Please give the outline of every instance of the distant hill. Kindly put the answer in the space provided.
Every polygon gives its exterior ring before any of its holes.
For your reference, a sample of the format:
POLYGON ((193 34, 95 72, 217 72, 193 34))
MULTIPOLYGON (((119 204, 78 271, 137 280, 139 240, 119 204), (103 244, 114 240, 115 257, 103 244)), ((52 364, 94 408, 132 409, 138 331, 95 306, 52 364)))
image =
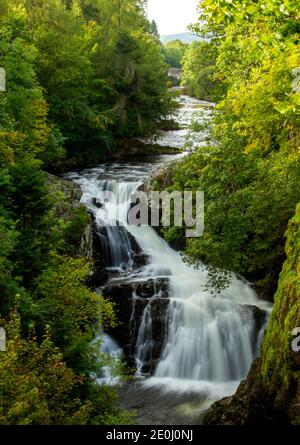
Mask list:
POLYGON ((166 43, 175 40, 180 40, 184 43, 191 43, 196 40, 201 40, 199 37, 191 33, 183 33, 179 34, 167 35, 161 36, 161 39, 162 43, 166 43))

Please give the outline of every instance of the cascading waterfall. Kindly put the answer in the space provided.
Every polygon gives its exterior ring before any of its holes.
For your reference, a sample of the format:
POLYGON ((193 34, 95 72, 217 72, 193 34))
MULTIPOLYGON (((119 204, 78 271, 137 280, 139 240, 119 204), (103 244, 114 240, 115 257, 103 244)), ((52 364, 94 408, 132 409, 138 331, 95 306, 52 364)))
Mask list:
POLYGON ((127 204, 130 193, 136 188, 137 184, 132 184, 131 188, 128 183, 118 184, 115 182, 107 181, 99 182, 98 199, 103 207, 96 212, 96 220, 101 229, 107 235, 106 252, 106 263, 109 269, 122 271, 132 269, 133 264, 132 257, 132 243, 127 230, 126 229, 123 224, 127 216, 127 204), (106 198, 107 192, 111 192, 113 195, 113 199, 109 200, 106 198), (118 204, 118 208, 114 200, 116 197, 118 204), (119 216, 120 219, 115 218, 119 216))
MULTIPOLYGON (((152 262, 143 269, 143 276, 162 277, 168 267, 169 290, 170 300, 167 324, 167 334, 161 358, 155 373, 155 377, 224 382, 239 380, 245 376, 257 352, 257 342, 255 332, 255 324, 250 306, 259 306, 267 309, 267 304, 259 301, 254 292, 246 283, 232 276, 230 287, 217 296, 213 296, 204 288, 207 281, 207 272, 204 266, 201 270, 197 270, 183 263, 181 256, 167 245, 150 227, 140 230, 135 228, 131 231, 136 237, 143 250, 150 256, 152 262)), ((150 322, 143 320, 140 330, 138 341, 137 359, 140 363, 143 359, 143 349, 140 344, 152 341, 148 334, 150 322)))
POLYGON ((141 375, 143 365, 147 358, 149 353, 151 353, 153 343, 152 320, 151 306, 149 303, 144 310, 140 327, 137 339, 136 348, 136 355, 137 375, 141 375))
POLYGON ((218 297, 214 298, 206 295, 193 294, 187 301, 181 301, 175 297, 171 299, 168 324, 169 328, 168 336, 161 360, 155 373, 156 377, 169 377, 198 380, 218 381, 222 382, 240 379, 245 376, 252 362, 256 348, 253 335, 254 323, 251 312, 240 307, 236 307, 230 302, 218 297))
MULTIPOLYGON (((207 271, 204 265, 198 270, 184 263, 179 253, 175 251, 149 226, 139 227, 127 225, 127 217, 130 206, 130 196, 149 176, 152 171, 166 159, 161 157, 151 163, 122 165, 116 164, 87 170, 81 174, 72 173, 67 176, 81 185, 83 192, 82 200, 93 213, 100 232, 106 232, 108 264, 109 268, 126 274, 126 280, 153 280, 167 279, 169 283, 169 303, 166 322, 166 334, 161 357, 154 374, 155 383, 175 380, 178 387, 185 381, 228 382, 240 381, 245 376, 259 349, 262 333, 257 334, 251 306, 257 306, 267 311, 269 307, 267 303, 258 300, 255 293, 248 284, 232 275, 230 286, 219 295, 214 296, 206 289, 207 271), (149 257, 149 262, 138 271, 132 272, 133 260, 132 240, 134 238, 143 253, 149 257), (107 190, 115 193, 114 197, 107 197, 103 194, 107 190), (100 202, 100 208, 93 202, 96 196, 100 202)), ((138 332, 136 344, 136 360, 138 371, 142 371, 144 362, 151 351, 153 334, 151 305, 147 304, 144 310, 138 332)), ((133 311, 135 307, 136 296, 133 292, 133 311)), ((153 299, 159 297, 155 292, 153 299)))

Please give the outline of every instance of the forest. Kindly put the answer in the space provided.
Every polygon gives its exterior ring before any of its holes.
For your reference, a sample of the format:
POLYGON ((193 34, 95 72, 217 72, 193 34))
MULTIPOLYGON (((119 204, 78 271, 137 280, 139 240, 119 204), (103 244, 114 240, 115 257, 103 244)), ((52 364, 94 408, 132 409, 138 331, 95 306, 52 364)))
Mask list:
POLYGON ((118 423, 128 421, 128 416, 119 413, 113 406, 116 391, 93 384, 90 374, 103 366, 103 360, 92 341, 102 323, 115 324, 112 304, 93 293, 85 282, 92 264, 75 254, 88 218, 83 208, 73 209, 67 220, 62 217, 65 196, 50 192, 44 172, 57 170, 103 159, 106 153, 115 149, 119 140, 148 134, 154 131, 157 119, 169 113, 171 100, 166 87, 167 75, 160 45, 145 15, 142 1, 64 1, 56 0, 26 1, 5 0, 0 3, 0 66, 6 70, 7 92, 0 92, 0 156, 1 160, 0 181, 1 192, 0 217, 1 260, 0 265, 0 313, 9 339, 6 354, 1 354, 1 391, 0 424, 55 424, 118 423))
MULTIPOLYGON (((178 40, 162 45, 156 23, 147 18, 147 0, 2 0, 0 6, 0 67, 5 71, 5 88, 0 88, 0 325, 6 332, 6 351, 0 351, 0 425, 124 425, 142 423, 134 404, 120 403, 120 387, 131 385, 136 371, 159 378, 215 382, 246 380, 224 399, 220 396, 211 399, 212 408, 193 417, 193 424, 299 424, 300 364, 299 351, 292 351, 293 329, 300 326, 300 19, 298 2, 293 0, 201 0, 198 5, 198 21, 189 29, 201 38, 188 45, 178 40), (102 205, 91 205, 96 195, 88 196, 88 206, 83 197, 91 191, 83 180, 92 176, 78 176, 83 169, 100 166, 95 182, 99 187, 99 171, 122 181, 128 176, 117 176, 127 161, 133 175, 145 168, 128 161, 138 145, 146 157, 151 155, 156 141, 156 153, 176 153, 178 158, 161 166, 148 187, 162 191, 205 191, 205 230, 202 237, 187 239, 184 227, 160 227, 158 241, 125 226, 129 234, 102 231, 99 239, 115 237, 109 259, 105 248, 88 256, 83 245, 88 225, 95 224, 102 205), (174 320, 185 319, 177 313, 181 306, 171 302, 182 292, 186 298, 195 298, 188 286, 204 264, 206 276, 195 284, 198 293, 201 287, 206 308, 195 302, 199 315, 183 321, 197 334, 183 345, 185 352, 179 356, 182 345, 172 330, 174 320), (188 127, 189 138, 206 133, 206 143, 187 147, 186 143, 161 142, 161 131, 181 132, 173 116, 182 111, 182 96, 194 99, 194 115, 188 127), (215 364, 215 352, 223 341, 222 351, 234 360, 238 352, 245 364, 235 363, 217 377, 201 360, 215 364), (116 359, 101 348, 103 329, 117 339, 134 335, 124 346, 125 357, 116 359), (133 295, 139 301, 130 314, 118 298, 133 291, 128 285, 134 271, 147 282, 138 296, 140 281, 135 285, 133 295), (261 341, 252 325, 253 306, 261 308, 266 302, 268 322, 260 326, 261 341), (192 371, 187 370, 189 341, 203 348, 192 371), (121 278, 126 275, 126 286, 99 288, 117 271, 121 278), (96 381, 108 366, 119 385, 101 385, 96 381), (168 68, 182 69, 181 86, 174 89, 168 74, 168 68), (240 352, 254 332, 262 352, 240 352), (207 306, 219 324, 213 333, 205 320, 207 306), (237 340, 231 330, 246 323, 252 328, 237 340), (71 171, 84 193, 60 178, 71 171), (121 244, 120 253, 131 257, 114 264, 115 244, 121 244), (247 315, 239 310, 245 287, 247 291, 247 315), (238 308, 225 299, 238 288, 238 308), (182 273, 187 287, 182 289, 173 277, 182 273), (139 327, 129 333, 125 331, 134 318, 139 327), (169 251, 165 242, 181 253, 182 260, 169 251), (203 353, 209 335, 215 335, 208 348, 203 353), (102 275, 94 282, 100 262, 102 275), (156 245, 158 260, 151 250, 156 245), (137 257, 143 263, 134 266, 137 257)), ((199 349, 196 345, 190 356, 197 357, 199 349)), ((182 303, 182 313, 186 315, 187 307, 182 303)))

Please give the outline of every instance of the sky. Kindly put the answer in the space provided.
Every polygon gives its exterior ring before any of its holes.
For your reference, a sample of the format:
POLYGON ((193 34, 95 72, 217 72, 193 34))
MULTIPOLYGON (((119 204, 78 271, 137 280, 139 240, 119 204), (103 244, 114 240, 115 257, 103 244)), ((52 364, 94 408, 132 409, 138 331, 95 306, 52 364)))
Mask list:
POLYGON ((192 23, 196 22, 198 16, 196 10, 199 0, 148 0, 148 15, 150 20, 154 19, 157 23, 160 35, 177 34, 187 32, 187 26, 192 23))

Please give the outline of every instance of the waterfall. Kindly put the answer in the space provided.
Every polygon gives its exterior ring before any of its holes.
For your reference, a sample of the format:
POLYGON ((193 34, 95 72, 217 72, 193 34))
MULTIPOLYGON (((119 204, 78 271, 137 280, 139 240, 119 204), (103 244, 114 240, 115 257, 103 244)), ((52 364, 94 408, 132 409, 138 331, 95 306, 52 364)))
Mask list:
MULTIPOLYGON (((221 382, 240 380, 245 376, 258 350, 258 346, 255 337, 255 323, 249 306, 260 306, 267 310, 267 304, 258 300, 254 291, 244 282, 232 275, 230 287, 217 296, 213 296, 204 288, 207 281, 207 272, 204 266, 199 271, 184 263, 180 255, 172 249, 156 234, 152 228, 137 229, 132 230, 142 248, 151 258, 150 264, 144 267, 143 276, 162 276, 166 271, 166 264, 168 269, 170 303, 167 318, 167 333, 161 359, 155 372, 156 377, 169 377, 181 379, 214 381, 221 382)), ((138 340, 137 361, 142 362, 144 351, 141 345, 151 341, 150 331, 151 321, 148 307, 146 307, 147 315, 141 326, 138 340)))
MULTIPOLYGON (((270 306, 258 299, 253 289, 244 281, 232 274, 230 286, 216 297, 206 289, 207 275, 205 264, 198 270, 184 263, 180 254, 174 250, 149 226, 136 227, 128 225, 127 217, 130 206, 130 195, 138 189, 141 184, 147 180, 151 172, 163 163, 165 159, 174 159, 162 156, 147 162, 129 162, 125 164, 114 164, 92 168, 80 173, 71 173, 66 176, 81 185, 83 192, 82 201, 94 215, 99 231, 106 240, 105 248, 106 262, 109 270, 117 271, 122 276, 126 276, 126 281, 168 279, 169 303, 165 321, 166 331, 160 358, 154 373, 154 381, 163 383, 169 381, 184 386, 185 382, 206 382, 217 385, 223 382, 234 382, 239 381, 246 376, 252 362, 259 350, 262 337, 262 330, 258 333, 251 307, 255 306, 269 312, 270 306), (137 271, 133 267, 134 250, 137 246, 149 259, 148 263, 137 271), (117 199, 104 195, 108 191, 113 191, 117 199), (99 205, 95 204, 95 198, 99 200, 99 205)), ((138 331, 135 349, 135 356, 139 376, 143 371, 143 365, 152 353, 154 331, 151 298, 145 306, 138 331)), ((137 296, 133 290, 133 318, 137 296)), ((152 300, 160 298, 160 292, 154 291, 152 300)), ((191 112, 190 100, 186 109, 191 112)))

